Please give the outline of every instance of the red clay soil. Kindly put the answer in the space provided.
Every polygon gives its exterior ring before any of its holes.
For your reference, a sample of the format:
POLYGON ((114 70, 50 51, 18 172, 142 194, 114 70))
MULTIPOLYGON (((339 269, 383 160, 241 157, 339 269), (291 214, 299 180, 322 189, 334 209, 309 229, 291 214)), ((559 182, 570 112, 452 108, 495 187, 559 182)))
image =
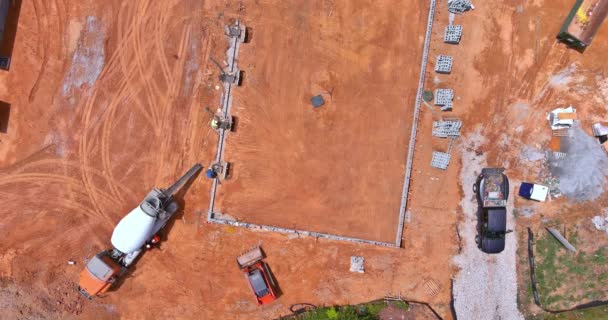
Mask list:
POLYGON ((225 159, 233 164, 233 179, 220 187, 216 209, 240 221, 327 233, 393 243, 396 235, 404 173, 417 85, 421 50, 410 50, 421 47, 425 24, 412 23, 411 17, 394 8, 407 8, 412 11, 423 11, 419 1, 334 2, 263 3, 246 14, 244 20, 253 31, 250 43, 241 46, 239 57, 240 68, 245 70, 245 86, 235 89, 232 113, 238 120, 238 132, 227 139, 225 159), (327 103, 318 109, 312 108, 310 98, 322 93, 327 103))
MULTIPOLYGON (((326 1, 326 9, 298 1, 288 8, 249 1, 235 3, 190 1, 66 1, 24 1, 10 71, 0 73, 0 100, 12 103, 8 133, 0 136, 0 180, 3 205, 0 211, 0 300, 7 318, 142 318, 266 319, 286 314, 293 303, 336 304, 367 302, 392 292, 432 304, 443 317, 450 318, 451 257, 459 250, 456 223, 461 215, 458 151, 446 172, 429 167, 432 150, 445 150, 447 142, 430 136, 431 121, 442 116, 423 107, 417 144, 408 218, 401 250, 287 236, 204 224, 204 215, 209 199, 209 183, 199 176, 185 194, 183 214, 172 224, 161 250, 146 253, 120 288, 95 301, 86 301, 74 291, 79 272, 88 258, 108 246, 114 224, 139 202, 152 186, 165 187, 197 161, 207 164, 214 158, 217 138, 209 128, 203 106, 215 107, 219 100, 217 69, 207 61, 209 56, 222 57, 226 45, 221 28, 231 18, 238 17, 253 28, 252 42, 243 46, 241 68, 247 71, 244 86, 235 91, 234 111, 245 123, 227 142, 228 161, 235 161, 235 191, 223 194, 226 213, 248 215, 253 210, 239 210, 229 196, 244 196, 243 209, 256 209, 245 185, 237 187, 238 180, 271 184, 282 176, 316 186, 301 189, 311 195, 305 207, 324 198, 314 197, 323 179, 315 163, 271 160, 279 168, 258 168, 244 162, 263 149, 247 149, 247 142, 266 131, 259 143, 287 143, 290 134, 301 137, 306 131, 318 138, 303 140, 302 155, 320 150, 338 157, 320 167, 343 172, 326 177, 327 191, 339 191, 338 182, 353 195, 397 188, 375 202, 390 209, 371 211, 373 198, 352 200, 369 207, 356 219, 367 218, 365 230, 358 223, 341 230, 357 233, 390 230, 385 239, 392 241, 395 233, 378 214, 387 212, 386 220, 396 219, 398 198, 403 166, 406 145, 395 138, 408 130, 414 87, 390 92, 384 86, 400 86, 399 77, 413 84, 420 56, 427 6, 413 10, 411 1, 371 9, 368 2, 349 9, 326 1), (258 308, 234 260, 236 255, 261 242, 282 294, 274 304, 258 308), (347 171, 338 150, 349 150, 332 141, 354 131, 351 123, 363 133, 352 136, 353 172, 347 171), (318 111, 309 109, 308 96, 334 83, 334 98, 318 111), (393 35, 378 17, 391 18, 393 14, 419 34, 393 35), (365 256, 365 275, 347 272, 350 255, 365 256), (385 131, 396 131, 371 147, 358 148, 354 136, 367 141, 385 131), (337 37, 342 26, 340 54, 330 55, 330 42, 313 36, 337 37), (321 60, 323 70, 315 69, 295 48, 321 60), (353 86, 362 90, 358 99, 347 97, 345 91, 353 86), (398 145, 382 159, 375 158, 378 149, 398 145), (431 279, 441 288, 436 295, 424 289, 431 279), (302 66, 288 78, 289 62, 302 66), (281 26, 299 24, 311 33, 281 26), (416 39, 417 46, 390 39, 416 39), (379 26, 377 32, 360 30, 371 24, 379 26), (369 117, 372 121, 356 122, 355 115, 369 117), (374 66, 366 69, 355 53, 374 66), (379 130, 370 132, 369 123, 374 121, 379 130), (397 111, 390 119, 386 113, 394 107, 397 111), (315 148, 321 142, 334 148, 315 148), (371 100, 370 95, 393 101, 371 100), (95 62, 103 61, 99 74, 95 62), (355 41, 366 40, 359 49, 355 41)), ((465 120, 465 133, 480 131, 489 142, 480 149, 492 166, 506 166, 513 183, 534 176, 539 166, 518 157, 522 146, 547 147, 551 136, 544 118, 549 109, 574 103, 585 125, 605 117, 608 92, 604 54, 608 46, 608 28, 602 28, 584 55, 568 49, 553 40, 572 4, 568 0, 492 1, 456 19, 465 26, 460 46, 447 46, 440 41, 448 16, 441 1, 430 53, 454 55, 454 70, 450 76, 428 75, 427 87, 450 86, 457 92, 453 114, 465 120), (561 73, 574 67, 577 71, 562 77, 561 73)), ((606 205, 605 197, 592 204, 571 205, 560 199, 542 210, 549 216, 552 205, 586 216, 606 205)), ((311 214, 293 208, 295 226, 311 214)), ((294 158, 297 143, 275 156, 294 158)), ((324 212, 340 204, 325 197, 324 212)), ((292 196, 295 189, 282 186, 292 196)), ((340 227, 323 222, 320 227, 340 227)))
MULTIPOLYGON (((297 187, 280 185, 280 175, 308 187, 301 190, 314 198, 302 204, 305 208, 321 200, 319 192, 343 192, 347 195, 317 204, 326 210, 363 206, 358 212, 339 215, 349 223, 340 228, 326 230, 393 241, 412 108, 427 8, 411 1, 358 3, 354 8, 327 2, 325 7, 315 7, 302 0, 280 7, 252 1, 229 3, 217 1, 23 1, 11 69, 0 73, 0 99, 12 104, 8 133, 0 137, 0 181, 3 204, 0 214, 0 303, 7 318, 149 319, 154 318, 205 319, 267 319, 287 314, 294 303, 341 304, 370 301, 391 293, 430 303, 444 316, 449 317, 451 257, 456 251, 454 206, 445 212, 413 206, 404 234, 404 249, 391 249, 257 232, 204 223, 211 184, 200 175, 185 192, 183 213, 169 226, 161 249, 145 253, 118 289, 90 302, 75 292, 78 275, 88 258, 109 246, 112 227, 154 187, 166 187, 197 161, 207 165, 214 159, 217 137, 208 126, 209 116, 203 108, 217 106, 220 94, 217 68, 209 62, 208 56, 221 58, 226 47, 222 28, 230 19, 239 18, 253 28, 252 43, 243 46, 241 68, 247 71, 244 86, 236 91, 234 109, 245 125, 227 141, 229 160, 235 162, 236 179, 251 182, 260 175, 267 191, 286 189, 295 196, 297 187), (235 263, 235 256, 260 242, 268 256, 267 260, 283 294, 270 306, 259 307, 235 263), (273 140, 289 149, 276 155, 293 159, 298 148, 284 145, 290 140, 271 136, 297 137, 307 153, 323 150, 334 163, 326 163, 318 151, 311 160, 274 162, 279 167, 259 169, 244 161, 253 160, 245 143, 262 135, 264 127, 268 136, 259 142, 268 147, 273 140), (333 100, 319 110, 310 110, 307 100, 325 84, 335 86, 333 100), (365 275, 348 272, 351 255, 365 256, 365 275), (269 121, 264 121, 264 111, 246 110, 259 107, 267 96, 269 121), (245 116, 256 116, 261 126, 253 132, 245 116), (424 289, 430 279, 439 285, 438 294, 424 289), (287 61, 302 66, 289 78, 287 61), (347 151, 351 150, 352 163, 339 163, 347 151), (406 10, 422 12, 418 16, 401 14, 406 10), (311 58, 319 58, 320 68, 315 68, 311 58), (359 96, 349 97, 355 87, 359 96), (362 32, 373 25, 378 30, 362 32), (262 170, 249 176, 247 170, 262 170), (322 142, 333 148, 321 149, 322 142)), ((235 214, 249 214, 252 200, 244 183, 225 195, 243 195, 249 202, 234 208, 235 214)), ((434 201, 444 209, 453 195, 438 193, 434 201)), ((289 205, 296 223, 303 223, 304 211, 289 205)), ((429 189, 414 188, 412 198, 425 198, 429 189)))

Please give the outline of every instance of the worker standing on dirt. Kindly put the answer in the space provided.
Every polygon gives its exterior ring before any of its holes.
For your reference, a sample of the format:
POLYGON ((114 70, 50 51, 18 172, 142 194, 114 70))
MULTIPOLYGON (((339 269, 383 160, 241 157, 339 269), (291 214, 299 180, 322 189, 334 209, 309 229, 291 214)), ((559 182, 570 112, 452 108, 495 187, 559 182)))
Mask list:
POLYGON ((205 173, 207 178, 209 179, 213 179, 217 178, 218 175, 216 171, 212 166, 207 169, 205 173))
POLYGON ((221 122, 221 121, 218 116, 214 116, 212 120, 211 121, 211 126, 213 129, 218 130, 220 128, 221 122))
POLYGON ((230 130, 231 128, 231 122, 223 117, 223 116, 218 115, 214 115, 210 123, 211 127, 215 130, 221 129, 226 130, 230 130))
POLYGON ((218 110, 214 113, 207 107, 204 109, 209 113, 211 114, 212 118, 210 122, 210 126, 215 130, 231 130, 232 126, 232 121, 231 117, 223 115, 222 109, 216 109, 218 110))

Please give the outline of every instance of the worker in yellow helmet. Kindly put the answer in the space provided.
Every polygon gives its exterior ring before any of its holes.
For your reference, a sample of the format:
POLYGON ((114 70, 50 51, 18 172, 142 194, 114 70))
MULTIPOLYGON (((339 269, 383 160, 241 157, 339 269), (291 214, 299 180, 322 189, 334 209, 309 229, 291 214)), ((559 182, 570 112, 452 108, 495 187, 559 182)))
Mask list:
POLYGON ((216 130, 220 128, 220 124, 221 124, 219 117, 216 116, 215 115, 211 121, 211 127, 216 130))

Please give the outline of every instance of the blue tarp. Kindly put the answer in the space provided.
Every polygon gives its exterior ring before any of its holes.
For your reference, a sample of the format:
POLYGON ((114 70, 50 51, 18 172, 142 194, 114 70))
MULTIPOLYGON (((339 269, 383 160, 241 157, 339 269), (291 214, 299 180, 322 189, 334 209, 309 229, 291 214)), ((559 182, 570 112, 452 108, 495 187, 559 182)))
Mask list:
POLYGON ((519 196, 523 197, 527 199, 531 199, 532 192, 534 185, 534 184, 523 182, 522 183, 519 190, 519 196))
POLYGON ((320 107, 320 106, 324 105, 325 102, 322 96, 320 95, 318 95, 311 98, 311 102, 314 108, 320 107))

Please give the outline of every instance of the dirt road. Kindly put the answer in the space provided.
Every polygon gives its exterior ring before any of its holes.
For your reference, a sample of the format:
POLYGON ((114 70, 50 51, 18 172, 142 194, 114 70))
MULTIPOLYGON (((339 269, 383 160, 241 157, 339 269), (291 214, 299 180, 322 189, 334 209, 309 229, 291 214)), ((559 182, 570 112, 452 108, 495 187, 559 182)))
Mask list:
MULTIPOLYGON (((462 252, 453 260, 460 269, 454 280, 454 307, 458 319, 524 319, 518 309, 517 298, 517 274, 516 270, 517 260, 517 230, 506 235, 505 251, 496 255, 489 255, 481 252, 474 239, 477 235, 478 203, 472 187, 481 171, 487 164, 483 156, 477 156, 474 151, 486 142, 479 133, 473 133, 462 142, 466 149, 462 152, 463 166, 460 179, 463 186, 464 197, 461 203, 465 217, 459 226, 459 232, 462 239, 462 252)), ((507 206, 507 226, 512 229, 515 225, 515 219, 513 215, 514 203, 513 181, 511 181, 510 195, 507 206)))

